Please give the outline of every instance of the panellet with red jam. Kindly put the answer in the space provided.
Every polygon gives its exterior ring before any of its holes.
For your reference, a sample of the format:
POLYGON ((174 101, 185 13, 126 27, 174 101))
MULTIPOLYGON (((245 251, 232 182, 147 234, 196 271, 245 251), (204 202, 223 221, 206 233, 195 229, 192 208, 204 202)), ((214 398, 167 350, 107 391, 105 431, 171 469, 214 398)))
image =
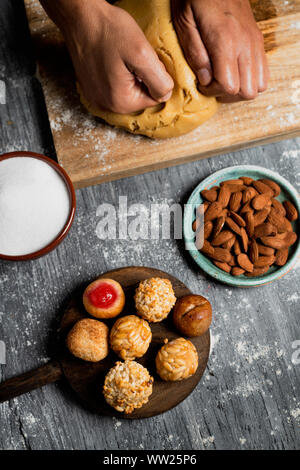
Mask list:
POLYGON ((97 318, 110 318, 115 317, 120 314, 124 307, 125 303, 125 297, 124 292, 121 286, 117 281, 110 279, 99 279, 89 284, 85 290, 83 296, 83 304, 88 313, 97 318))

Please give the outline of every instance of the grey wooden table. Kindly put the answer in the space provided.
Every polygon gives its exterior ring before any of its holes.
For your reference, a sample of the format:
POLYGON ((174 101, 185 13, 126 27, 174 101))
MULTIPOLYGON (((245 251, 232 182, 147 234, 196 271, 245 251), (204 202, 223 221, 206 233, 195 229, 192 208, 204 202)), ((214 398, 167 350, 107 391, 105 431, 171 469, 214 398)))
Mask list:
MULTIPOLYGON (((156 267, 174 273, 195 292, 207 296, 213 305, 212 349, 207 370, 202 380, 192 395, 176 408, 156 418, 132 422, 95 416, 83 408, 66 384, 54 384, 0 405, 0 449, 295 449, 300 447, 300 364, 292 360, 294 342, 300 339, 299 323, 299 267, 277 282, 258 289, 233 289, 211 281, 200 272, 183 251, 181 242, 174 240, 132 240, 100 241, 96 234, 97 221, 96 208, 103 202, 117 203, 119 195, 128 195, 128 203, 184 203, 188 195, 198 182, 215 170, 234 164, 252 163, 273 169, 290 180, 295 187, 300 187, 300 138, 222 156, 77 191, 78 206, 76 220, 66 241, 52 253, 38 260, 21 264, 0 262, 0 338, 7 346, 7 364, 0 366, 0 381, 45 363, 52 355, 56 329, 60 316, 61 305, 69 292, 106 270, 134 264, 156 267)), ((1 0, 0 19, 0 78, 6 85, 7 105, 0 104, 0 153, 15 150, 31 150, 54 156, 54 149, 40 86, 33 76, 34 62, 23 7, 21 0, 1 0)))

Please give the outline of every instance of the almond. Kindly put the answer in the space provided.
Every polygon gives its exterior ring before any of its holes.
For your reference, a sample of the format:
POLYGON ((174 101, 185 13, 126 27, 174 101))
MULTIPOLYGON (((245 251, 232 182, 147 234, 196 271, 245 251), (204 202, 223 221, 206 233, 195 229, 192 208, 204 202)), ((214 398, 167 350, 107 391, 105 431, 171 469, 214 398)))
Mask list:
POLYGON ((236 266, 236 261, 234 256, 232 255, 231 254, 231 258, 229 262, 227 263, 232 267, 236 266))
POLYGON ((229 205, 230 210, 235 212, 239 210, 240 207, 243 194, 242 192, 234 192, 236 193, 232 193, 230 198, 229 205))
POLYGON ((266 222, 268 223, 263 223, 259 225, 256 226, 254 230, 254 236, 255 238, 259 238, 269 236, 273 236, 277 234, 277 231, 273 224, 266 222))
POLYGON ((283 240, 285 244, 286 247, 289 247, 295 243, 297 239, 297 234, 294 232, 287 232, 283 240))
POLYGON ((204 239, 210 238, 209 237, 213 229, 213 222, 211 221, 209 221, 204 224, 204 239))
POLYGON ((216 190, 210 189, 209 190, 205 190, 201 191, 201 196, 208 201, 212 202, 216 201, 218 195, 216 190))
MULTIPOLYGON (((246 223, 244 219, 240 215, 233 211, 230 211, 229 215, 234 221, 236 223, 241 227, 245 227, 246 225, 246 223)), ((238 194, 237 192, 236 194, 238 194)))
POLYGON ((285 241, 281 239, 277 236, 272 236, 268 237, 261 237, 261 240, 263 244, 270 247, 275 249, 279 249, 279 250, 286 247, 285 241))
POLYGON ((245 273, 245 270, 239 267, 233 267, 231 270, 231 274, 235 276, 239 276, 245 273))
POLYGON ((214 201, 216 202, 211 203, 205 213, 205 222, 213 220, 219 216, 222 211, 222 206, 219 201, 214 201))
POLYGON ((232 232, 228 230, 223 230, 211 241, 212 246, 219 246, 225 243, 232 238, 232 232))
POLYGON ((257 244, 255 240, 253 240, 250 242, 249 251, 249 257, 252 263, 255 264, 259 257, 259 253, 257 244))
POLYGON ((215 250, 214 251, 213 254, 208 255, 215 260, 218 261, 227 263, 231 261, 231 256, 232 256, 229 251, 223 248, 217 247, 213 249, 215 250))
POLYGON ((286 211, 286 216, 289 221, 294 221, 298 219, 298 214, 297 210, 293 204, 289 201, 287 200, 283 202, 283 205, 286 211))
POLYGON ((228 226, 231 230, 239 235, 241 234, 241 229, 230 217, 226 217, 225 221, 228 226))
POLYGON ((239 179, 243 181, 244 184, 248 186, 249 185, 251 185, 254 180, 253 179, 249 177, 244 176, 239 178, 239 179))
POLYGON ((225 185, 220 188, 220 189, 218 197, 218 201, 224 209, 228 205, 231 195, 231 193, 228 187, 228 186, 225 185))
POLYGON ((228 264, 224 262, 215 261, 214 259, 213 263, 220 269, 228 273, 232 272, 231 271, 231 266, 228 264))
POLYGON ((279 233, 290 231, 292 232, 293 230, 292 226, 290 222, 287 218, 282 216, 276 209, 272 207, 269 215, 267 220, 276 227, 279 233))
POLYGON ((259 254, 269 256, 274 255, 275 251, 274 248, 273 248, 257 243, 259 254))
POLYGON ((220 183, 221 186, 229 184, 234 184, 243 185, 243 181, 240 179, 230 179, 232 180, 227 180, 220 183))
POLYGON ((254 224, 255 226, 259 225, 265 221, 270 212, 271 208, 270 207, 266 207, 261 210, 255 213, 254 216, 254 224))
POLYGON ((249 187, 244 191, 243 192, 243 203, 246 204, 244 203, 248 202, 256 196, 258 195, 258 192, 253 187, 249 187))
POLYGON ((254 263, 255 268, 260 267, 271 266, 274 262, 275 260, 275 256, 274 255, 272 256, 261 256, 256 260, 255 265, 254 263))
POLYGON ((206 201, 202 204, 203 208, 203 213, 205 213, 210 204, 208 203, 210 202, 206 201))
POLYGON ((251 201, 248 202, 244 205, 240 211, 240 214, 243 214, 248 212, 252 212, 252 213, 254 212, 251 206, 251 201))
POLYGON ((268 265, 263 267, 258 268, 254 268, 252 272, 250 273, 246 273, 244 274, 248 277, 254 277, 261 276, 261 275, 266 273, 269 269, 269 267, 268 265))
POLYGON ((236 239, 234 243, 234 252, 236 256, 240 254, 241 252, 241 250, 240 245, 238 240, 236 239))
POLYGON ((252 272, 254 267, 253 265, 246 254, 242 253, 237 256, 238 265, 239 264, 241 268, 248 272, 252 272))
POLYGON ((251 200, 252 207, 256 210, 262 210, 270 200, 270 196, 267 194, 260 194, 256 196, 251 200))
POLYGON ((252 186, 259 192, 257 193, 269 195, 271 197, 275 196, 274 195, 274 193, 272 189, 267 185, 261 181, 259 180, 254 181, 252 182, 252 186))
POLYGON ((284 207, 281 202, 274 198, 270 201, 272 202, 272 206, 276 209, 278 213, 284 217, 285 215, 286 217, 286 211, 284 207))
POLYGON ((207 255, 210 256, 212 256, 213 255, 215 250, 213 246, 206 240, 204 240, 203 245, 200 250, 202 254, 203 253, 207 255))
POLYGON ((214 220, 214 226, 212 236, 214 238, 220 233, 223 228, 225 221, 225 217, 223 216, 221 216, 214 220))
POLYGON ((288 248, 283 248, 285 249, 277 250, 276 254, 276 258, 275 263, 277 266, 284 266, 286 263, 288 258, 288 254, 289 254, 288 248))
POLYGON ((232 234, 232 238, 230 239, 222 245, 222 247, 230 251, 234 244, 236 239, 236 235, 234 234, 232 234))
POLYGON ((259 181, 266 185, 270 187, 273 192, 274 196, 275 197, 276 197, 280 194, 281 190, 280 186, 276 183, 273 181, 269 179, 261 179, 257 181, 259 181))
POLYGON ((254 230, 254 217, 252 213, 251 212, 247 212, 245 215, 246 225, 246 229, 247 233, 250 238, 253 236, 254 230))
POLYGON ((199 219, 195 219, 192 225, 192 230, 195 231, 199 228, 200 221, 199 219))
POLYGON ((242 184, 243 185, 239 184, 234 183, 236 184, 227 184, 224 186, 228 187, 231 193, 242 191, 247 188, 246 187, 246 186, 242 184))
POLYGON ((247 252, 248 250, 248 242, 249 240, 245 229, 242 226, 241 231, 242 243, 244 251, 247 252))

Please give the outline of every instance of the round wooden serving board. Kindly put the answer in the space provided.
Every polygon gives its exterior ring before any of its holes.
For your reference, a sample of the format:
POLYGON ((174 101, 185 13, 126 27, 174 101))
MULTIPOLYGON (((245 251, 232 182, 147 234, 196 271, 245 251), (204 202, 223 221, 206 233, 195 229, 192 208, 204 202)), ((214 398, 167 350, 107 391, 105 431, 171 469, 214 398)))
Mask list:
MULTIPOLYGON (((147 368, 154 379, 153 392, 147 404, 128 415, 118 412, 108 405, 104 399, 102 391, 105 376, 109 369, 120 359, 112 350, 104 360, 97 363, 90 363, 76 358, 69 353, 65 346, 62 351, 61 362, 65 376, 74 390, 90 409, 101 415, 106 415, 136 419, 151 417, 167 411, 177 405, 192 392, 202 377, 208 361, 210 345, 210 336, 209 331, 201 337, 190 338, 197 349, 199 357, 199 366, 195 375, 188 379, 178 382, 163 382, 155 371, 155 357, 158 351, 163 344, 165 338, 171 340, 180 336, 172 325, 172 312, 165 321, 158 323, 150 323, 153 337, 147 353, 137 361, 147 368)), ((127 267, 105 273, 101 277, 111 278, 119 282, 125 291, 126 303, 121 316, 136 313, 133 296, 136 288, 141 281, 151 277, 159 277, 168 278, 172 283, 175 294, 177 298, 191 293, 189 289, 178 279, 162 271, 156 269, 140 267, 127 267)), ((88 316, 82 305, 82 292, 77 299, 72 299, 63 316, 61 327, 63 339, 74 323, 79 319, 88 316)), ((116 319, 105 321, 110 328, 116 319)))
MULTIPOLYGON (((128 415, 116 411, 106 403, 102 391, 105 376, 109 370, 120 358, 111 350, 105 359, 97 363, 86 362, 71 355, 66 347, 65 340, 67 335, 71 328, 78 320, 89 316, 82 305, 82 289, 72 295, 64 312, 58 334, 57 357, 41 367, 0 383, 0 403, 59 380, 65 377, 75 392, 89 409, 100 415, 106 415, 136 419, 145 418, 155 416, 169 410, 177 405, 191 393, 201 378, 206 367, 209 355, 210 345, 210 334, 208 330, 203 336, 191 339, 197 350, 199 358, 199 366, 194 376, 180 382, 163 382, 155 371, 155 358, 158 351, 163 344, 165 338, 171 340, 180 336, 175 330, 172 321, 172 311, 167 319, 160 323, 151 324, 152 336, 152 341, 146 354, 138 361, 149 370, 154 379, 153 392, 147 404, 128 415)), ((122 315, 135 314, 134 293, 140 281, 153 277, 168 278, 172 283, 177 299, 192 292, 178 279, 162 271, 150 268, 140 267, 126 267, 103 274, 100 278, 113 278, 121 284, 125 292, 126 302, 122 315)), ((116 319, 104 321, 110 328, 116 319)))

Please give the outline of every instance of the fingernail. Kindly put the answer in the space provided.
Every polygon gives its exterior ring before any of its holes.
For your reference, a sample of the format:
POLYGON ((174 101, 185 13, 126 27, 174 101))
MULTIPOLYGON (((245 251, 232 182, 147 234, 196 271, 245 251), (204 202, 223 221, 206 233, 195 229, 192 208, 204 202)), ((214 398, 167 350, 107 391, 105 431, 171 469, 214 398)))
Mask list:
POLYGON ((164 96, 157 101, 161 102, 165 102, 168 101, 172 94, 172 90, 169 92, 164 96))
POLYGON ((200 84, 200 85, 205 86, 206 86, 210 83, 212 78, 211 73, 207 68, 202 68, 197 71, 197 77, 200 84))

